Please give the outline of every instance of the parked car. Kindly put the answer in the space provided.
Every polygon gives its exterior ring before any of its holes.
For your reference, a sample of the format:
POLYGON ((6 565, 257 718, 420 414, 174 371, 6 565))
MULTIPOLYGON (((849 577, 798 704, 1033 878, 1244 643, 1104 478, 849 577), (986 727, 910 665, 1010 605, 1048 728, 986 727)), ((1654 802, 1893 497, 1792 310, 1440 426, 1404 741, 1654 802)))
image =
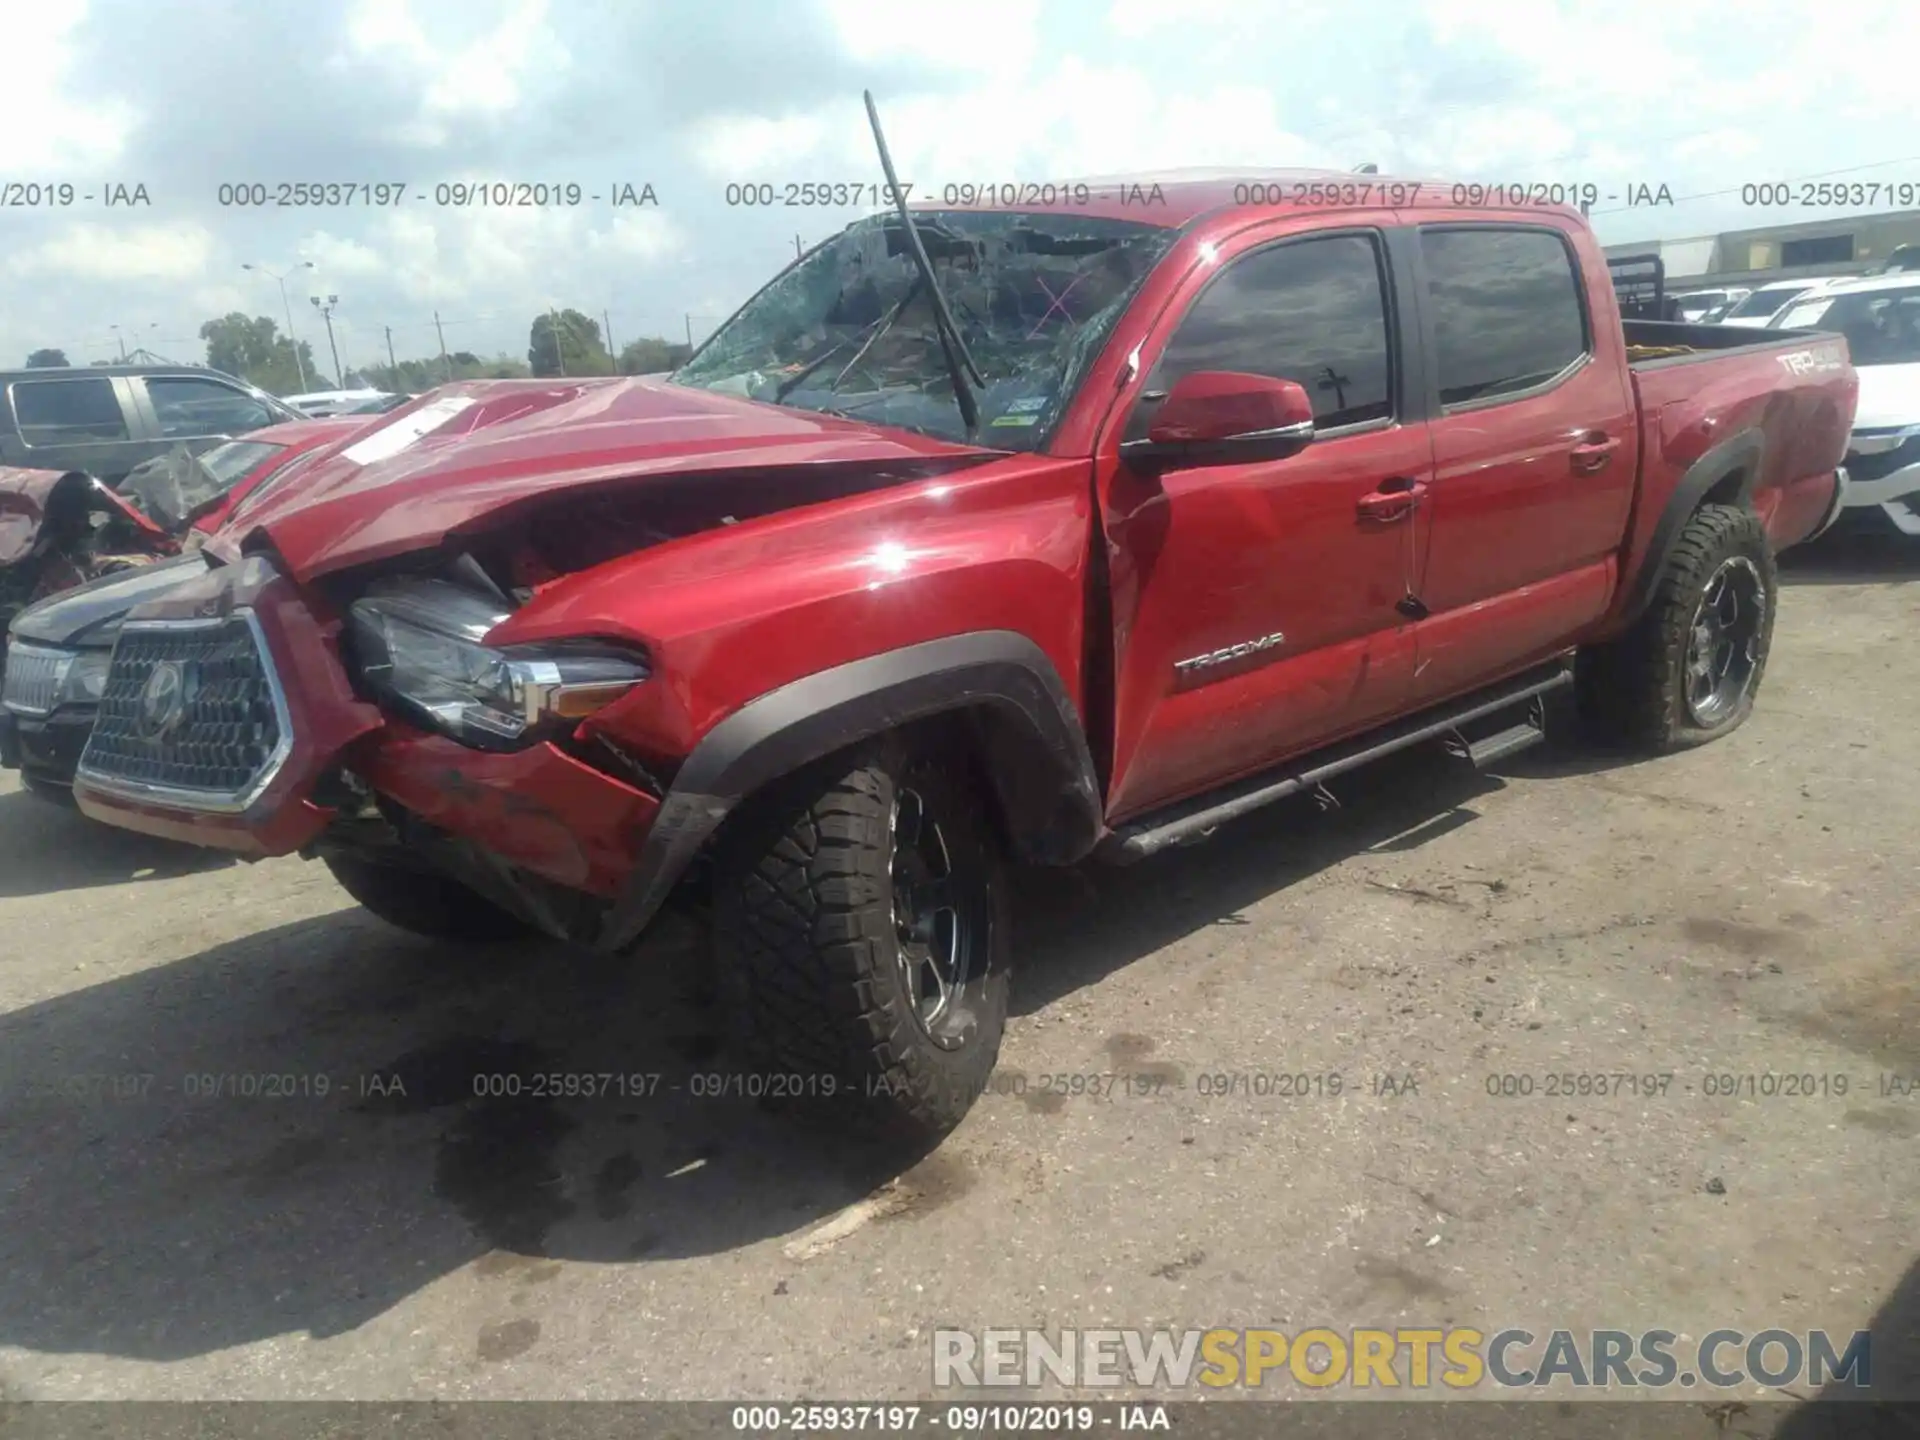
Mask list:
POLYGON ((1771 282, 1759 286, 1743 299, 1724 311, 1717 323, 1738 327, 1763 328, 1793 300, 1809 298, 1845 277, 1800 277, 1794 279, 1771 282))
MULTIPOLYGON (((119 624, 134 606, 206 570, 198 546, 250 499, 282 483, 325 446, 354 434, 367 422, 334 419, 273 426, 194 457, 178 456, 136 471, 118 494, 80 474, 54 478, 68 488, 53 493, 86 497, 111 520, 94 527, 70 501, 43 507, 49 518, 29 541, 32 567, 15 584, 29 603, 0 613, 0 768, 19 769, 29 790, 64 797, 94 717, 119 624), (122 531, 140 537, 137 546, 122 531)), ((0 589, 22 564, 0 547, 0 589)), ((0 488, 0 542, 9 534, 5 491, 0 488)))
POLYGON ((1835 284, 1816 296, 1794 302, 1777 319, 1778 325, 1837 332, 1845 337, 1858 372, 1860 397, 1845 460, 1848 508, 1878 511, 1904 534, 1920 536, 1920 273, 1892 273, 1835 284))
POLYGON ((353 403, 337 413, 348 415, 364 415, 383 414, 400 407, 419 397, 409 393, 376 393, 373 397, 353 403))
POLYGON ((250 856, 315 855, 372 912, 413 932, 475 941, 523 926, 615 954, 631 947, 678 886, 710 896, 719 991, 745 1061, 845 1116, 924 1136, 956 1123, 991 1075, 1008 1009, 1007 864, 1139 860, 1288 794, 1314 793, 1378 755, 1431 741, 1484 764, 1540 738, 1546 695, 1567 686, 1594 727, 1653 751, 1725 736, 1755 703, 1777 606, 1774 555, 1830 520, 1857 387, 1840 337, 1620 320, 1604 255, 1576 210, 1236 204, 1233 180, 1139 179, 1056 209, 930 209, 857 221, 761 289, 668 381, 610 377, 454 384, 359 436, 207 542, 217 568, 137 610, 122 626, 74 793, 96 819, 250 856))
POLYGON ((43 597, 177 552, 178 544, 168 531, 107 485, 83 472, 0 467, 0 662, 7 650, 7 626, 17 613, 43 597))
POLYGON ((305 418, 299 412, 256 387, 221 372, 190 367, 106 366, 81 369, 44 368, 0 373, 0 466, 64 472, 82 471, 112 486, 139 464, 183 445, 195 452, 267 426, 305 418))
POLYGON ((285 397, 285 403, 308 417, 328 417, 345 413, 366 405, 387 402, 393 398, 389 393, 369 388, 304 393, 285 397))
POLYGON ((1680 318, 1690 323, 1714 323, 1752 292, 1748 288, 1735 287, 1722 289, 1712 289, 1683 293, 1676 297, 1680 303, 1680 318))

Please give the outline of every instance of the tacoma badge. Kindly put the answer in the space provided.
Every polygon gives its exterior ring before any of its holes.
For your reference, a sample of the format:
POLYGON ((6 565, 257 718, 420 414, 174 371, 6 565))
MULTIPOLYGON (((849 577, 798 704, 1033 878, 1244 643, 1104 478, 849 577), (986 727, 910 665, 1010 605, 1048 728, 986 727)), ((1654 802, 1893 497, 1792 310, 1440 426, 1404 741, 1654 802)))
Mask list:
POLYGON ((1177 661, 1175 665, 1176 674, 1183 677, 1195 672, 1276 647, 1284 643, 1286 637, 1280 632, 1275 632, 1254 640, 1237 644, 1197 656, 1177 661))

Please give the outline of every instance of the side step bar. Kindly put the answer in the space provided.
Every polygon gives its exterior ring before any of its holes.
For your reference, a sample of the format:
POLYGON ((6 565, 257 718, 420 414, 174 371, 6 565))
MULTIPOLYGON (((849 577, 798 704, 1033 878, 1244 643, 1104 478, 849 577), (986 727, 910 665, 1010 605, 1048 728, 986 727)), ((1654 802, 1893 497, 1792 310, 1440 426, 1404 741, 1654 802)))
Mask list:
POLYGON ((1524 720, 1477 739, 1471 739, 1457 730, 1445 739, 1444 746, 1449 754, 1469 761, 1478 769, 1485 769, 1491 764, 1532 747, 1545 739, 1545 708, 1543 699, 1536 695, 1524 720))
POLYGON ((1111 831, 1094 851, 1097 858, 1116 864, 1129 864, 1174 846, 1198 841, 1220 825, 1303 790, 1326 795, 1323 782, 1395 752, 1436 739, 1444 740, 1451 752, 1482 767, 1544 739, 1544 696, 1573 682, 1571 663, 1564 656, 1457 700, 1410 716, 1350 741, 1309 754, 1225 788, 1154 813, 1111 831), (1527 719, 1478 741, 1468 741, 1461 727, 1530 701, 1527 719))

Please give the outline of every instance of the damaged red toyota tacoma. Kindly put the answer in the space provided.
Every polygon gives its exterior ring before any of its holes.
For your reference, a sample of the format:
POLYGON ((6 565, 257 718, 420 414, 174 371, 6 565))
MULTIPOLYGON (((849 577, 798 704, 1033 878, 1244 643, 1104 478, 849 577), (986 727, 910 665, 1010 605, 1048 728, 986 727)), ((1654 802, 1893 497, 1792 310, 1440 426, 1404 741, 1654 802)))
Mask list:
POLYGON ((989 1078, 1008 1009, 1007 865, 1136 860, 1400 748, 1435 741, 1482 765, 1540 738, 1546 694, 1566 685, 1591 725, 1640 748, 1685 747, 1732 731, 1755 703, 1776 616, 1775 553, 1820 531, 1838 511, 1857 381, 1840 337, 1621 320, 1602 251, 1576 211, 1455 206, 1448 186, 1316 174, 1225 180, 1063 186, 1058 208, 922 208, 862 219, 789 266, 670 377, 455 384, 394 413, 207 543, 212 572, 135 611, 121 629, 75 791, 96 819, 250 855, 318 857, 371 912, 420 934, 477 940, 522 926, 614 954, 628 951, 678 887, 699 887, 711 910, 719 991, 748 1063, 905 1130, 936 1133, 956 1122, 989 1078))

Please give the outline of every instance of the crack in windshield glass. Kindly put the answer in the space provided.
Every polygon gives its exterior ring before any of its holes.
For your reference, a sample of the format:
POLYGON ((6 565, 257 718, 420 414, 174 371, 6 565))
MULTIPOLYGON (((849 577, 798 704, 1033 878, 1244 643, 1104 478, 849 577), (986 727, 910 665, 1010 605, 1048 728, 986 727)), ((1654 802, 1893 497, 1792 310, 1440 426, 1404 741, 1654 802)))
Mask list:
MULTIPOLYGON (((965 438, 932 298, 918 272, 897 215, 860 221, 783 272, 733 316, 672 379, 676 383, 819 413, 858 418, 957 441, 965 438)), ((914 213, 915 227, 985 383, 979 390, 981 439, 999 449, 1038 449, 1045 441, 1083 375, 1142 282, 1178 236, 1176 231, 1137 222, 1044 213, 959 211, 914 213)))

